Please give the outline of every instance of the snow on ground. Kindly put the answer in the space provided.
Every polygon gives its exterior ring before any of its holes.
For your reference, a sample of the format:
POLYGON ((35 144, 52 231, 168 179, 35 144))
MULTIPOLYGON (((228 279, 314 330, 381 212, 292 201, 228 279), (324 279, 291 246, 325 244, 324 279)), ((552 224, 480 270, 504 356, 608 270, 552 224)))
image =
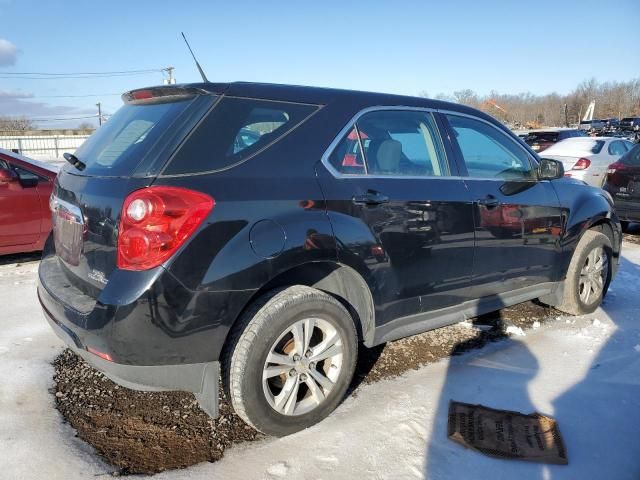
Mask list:
MULTIPOLYGON (((640 479, 640 323, 637 318, 640 311, 640 247, 625 243, 623 264, 603 307, 591 315, 580 317, 560 317, 520 336, 425 367, 398 378, 362 387, 355 397, 348 398, 333 415, 319 425, 283 439, 270 439, 229 449, 222 461, 156 475, 158 480, 226 478, 259 479, 351 479, 356 478, 401 479, 419 478, 440 479, 611 479, 640 479), (490 458, 466 449, 446 439, 447 412, 449 399, 526 412, 538 411, 556 417, 567 447, 569 466, 552 466, 490 458)), ((36 264, 0 266, 0 299, 3 334, 0 339, 0 479, 62 479, 87 478, 113 472, 61 422, 48 389, 52 386, 50 362, 62 347, 42 318, 34 292, 36 264)))

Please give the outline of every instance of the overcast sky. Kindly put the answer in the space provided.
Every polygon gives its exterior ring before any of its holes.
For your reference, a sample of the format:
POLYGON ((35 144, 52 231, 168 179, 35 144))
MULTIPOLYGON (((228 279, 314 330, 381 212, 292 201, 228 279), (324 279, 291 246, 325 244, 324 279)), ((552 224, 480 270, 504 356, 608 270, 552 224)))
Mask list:
MULTIPOLYGON (((432 95, 470 88, 483 95, 493 89, 506 93, 567 93, 581 81, 595 76, 600 81, 624 81, 640 77, 640 0, 595 1, 585 0, 572 2, 539 0, 535 2, 477 1, 358 1, 286 2, 250 1, 238 2, 194 1, 164 2, 141 0, 94 2, 90 1, 0 0, 0 114, 37 118, 82 117, 96 113, 95 103, 101 101, 106 112, 113 112, 120 104, 119 93, 133 88, 161 83, 164 75, 158 71, 136 75, 104 78, 60 79, 5 78, 11 73, 49 72, 54 73, 120 71, 176 67, 175 74, 180 83, 200 80, 179 34, 184 29, 210 81, 246 80, 326 86, 415 95, 425 91, 432 95)), ((77 125, 81 120, 62 122, 41 122, 41 126, 77 125)))

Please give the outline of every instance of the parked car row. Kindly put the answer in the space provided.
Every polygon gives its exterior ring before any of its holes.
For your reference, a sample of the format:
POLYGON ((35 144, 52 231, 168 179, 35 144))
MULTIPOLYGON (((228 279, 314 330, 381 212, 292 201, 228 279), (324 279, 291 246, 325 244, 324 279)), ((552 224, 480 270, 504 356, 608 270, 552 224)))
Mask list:
POLYGON ((580 122, 578 127, 579 129, 589 133, 613 132, 620 131, 626 133, 632 132, 630 133, 640 132, 640 117, 627 117, 620 119, 616 118, 602 119, 584 120, 580 122))

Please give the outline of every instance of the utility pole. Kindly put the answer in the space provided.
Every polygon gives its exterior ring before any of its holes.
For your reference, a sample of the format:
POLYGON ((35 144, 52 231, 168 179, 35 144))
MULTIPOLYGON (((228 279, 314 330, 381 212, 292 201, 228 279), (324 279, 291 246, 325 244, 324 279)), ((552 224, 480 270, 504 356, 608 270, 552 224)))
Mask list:
POLYGON ((97 102, 96 105, 98 109, 98 114, 99 126, 103 125, 102 124, 101 104, 101 103, 102 102, 97 102))
POLYGON ((168 76, 168 78, 164 80, 164 84, 171 85, 175 84, 176 80, 173 76, 173 72, 175 68, 171 66, 164 68, 163 70, 167 72, 168 76))

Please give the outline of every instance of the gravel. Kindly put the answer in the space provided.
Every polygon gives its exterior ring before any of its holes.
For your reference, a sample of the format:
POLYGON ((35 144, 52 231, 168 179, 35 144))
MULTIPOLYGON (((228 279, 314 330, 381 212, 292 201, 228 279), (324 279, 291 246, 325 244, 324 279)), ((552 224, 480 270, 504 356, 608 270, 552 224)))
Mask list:
MULTIPOLYGON (((230 405, 220 393, 220 416, 213 420, 200 409, 193 395, 179 392, 139 392, 120 387, 95 370, 67 349, 54 362, 55 399, 58 410, 77 432, 78 436, 93 446, 100 455, 113 466, 115 475, 139 473, 150 474, 170 469, 183 468, 201 462, 215 462, 223 456, 225 450, 234 444, 264 438, 234 414, 230 405)), ((458 324, 393 342, 371 349, 362 348, 350 394, 357 395, 359 385, 375 382, 400 375, 407 371, 506 337, 510 327, 520 330, 533 327, 558 314, 555 310, 530 302, 458 324)))

